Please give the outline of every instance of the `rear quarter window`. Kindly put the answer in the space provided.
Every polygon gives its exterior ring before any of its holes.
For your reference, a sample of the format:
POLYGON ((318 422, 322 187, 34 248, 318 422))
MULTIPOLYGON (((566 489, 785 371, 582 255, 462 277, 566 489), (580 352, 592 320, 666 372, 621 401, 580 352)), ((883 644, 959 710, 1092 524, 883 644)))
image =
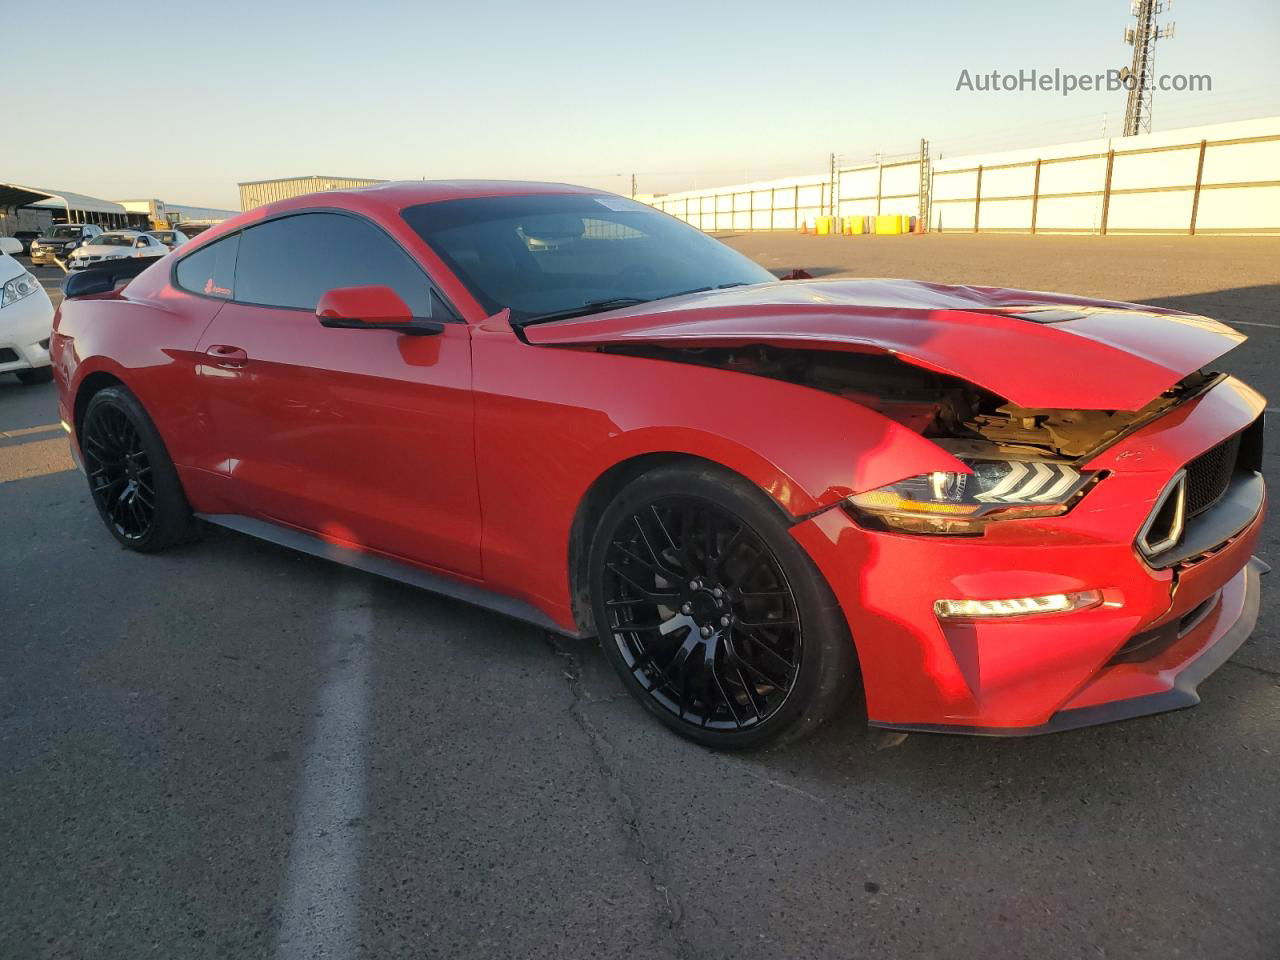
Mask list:
POLYGON ((240 234, 235 234, 204 247, 184 257, 176 266, 175 281, 178 287, 189 292, 230 300, 234 295, 234 281, 240 234))

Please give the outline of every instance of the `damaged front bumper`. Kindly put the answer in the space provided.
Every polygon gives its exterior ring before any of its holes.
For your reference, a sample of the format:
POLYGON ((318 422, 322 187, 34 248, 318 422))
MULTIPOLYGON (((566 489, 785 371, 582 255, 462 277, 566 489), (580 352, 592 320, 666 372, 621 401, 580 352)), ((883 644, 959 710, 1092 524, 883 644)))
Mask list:
POLYGON ((1134 542, 1170 480, 1189 461, 1247 427, 1260 416, 1265 400, 1238 380, 1230 378, 1108 449, 1088 465, 1109 473, 1067 516, 992 524, 981 537, 950 537, 868 530, 844 509, 830 509, 793 527, 793 533, 825 574, 846 616, 858 652, 870 724, 893 729, 1017 736, 1049 733, 1198 704, 1197 686, 1244 642, 1257 622, 1262 562, 1252 556, 1264 516, 1265 492, 1259 476, 1250 473, 1254 502, 1242 512, 1239 498, 1223 498, 1218 516, 1237 518, 1219 529, 1223 538, 1163 566, 1143 559, 1134 542), (940 598, 983 599, 1100 593, 1104 601, 1084 609, 984 620, 950 620, 936 615, 934 605, 940 598))

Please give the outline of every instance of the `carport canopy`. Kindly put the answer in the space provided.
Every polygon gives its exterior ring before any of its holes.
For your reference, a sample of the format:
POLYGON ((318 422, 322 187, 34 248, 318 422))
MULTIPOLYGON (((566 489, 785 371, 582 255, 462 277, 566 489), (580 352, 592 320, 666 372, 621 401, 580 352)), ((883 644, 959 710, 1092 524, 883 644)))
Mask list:
POLYGON ((70 222, 85 222, 106 217, 109 223, 125 222, 126 212, 122 205, 106 200, 67 191, 59 191, 8 183, 0 183, 0 209, 26 207, 63 211, 70 222))

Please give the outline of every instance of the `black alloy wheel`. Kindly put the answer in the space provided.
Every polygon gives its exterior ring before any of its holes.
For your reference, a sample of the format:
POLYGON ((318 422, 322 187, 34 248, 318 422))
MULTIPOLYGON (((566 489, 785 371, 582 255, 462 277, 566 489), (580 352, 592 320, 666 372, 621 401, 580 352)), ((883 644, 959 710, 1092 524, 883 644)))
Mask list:
POLYGON ((598 631, 608 654, 630 690, 658 717, 681 734, 713 747, 755 746, 787 734, 798 736, 828 718, 838 694, 847 694, 853 656, 847 629, 820 574, 786 531, 777 507, 760 501, 764 495, 732 475, 699 474, 664 468, 633 483, 605 513, 593 550, 593 587, 598 631))
POLYGON ((776 712, 794 688, 803 651, 803 635, 791 589, 776 559, 754 531, 715 505, 678 495, 652 502, 634 512, 611 540, 606 553, 606 607, 624 659, 647 693, 680 719, 703 728, 737 730, 760 723, 776 712))
POLYGON ((119 542, 130 549, 149 552, 191 539, 195 531, 194 521, 175 470, 156 428, 136 398, 123 387, 108 387, 92 395, 79 429, 80 449, 93 500, 107 528, 119 542))
POLYGON ((120 408, 108 405, 100 407, 85 423, 82 444, 86 471, 95 501, 117 536, 128 541, 142 541, 151 530, 155 521, 157 500, 152 467, 139 430, 120 408))

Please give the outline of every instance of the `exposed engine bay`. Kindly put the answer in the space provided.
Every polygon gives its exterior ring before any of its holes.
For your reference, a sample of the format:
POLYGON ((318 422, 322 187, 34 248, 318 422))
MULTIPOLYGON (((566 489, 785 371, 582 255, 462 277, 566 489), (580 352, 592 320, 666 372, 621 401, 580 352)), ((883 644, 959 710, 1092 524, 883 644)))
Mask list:
POLYGON ((1202 391, 1217 375, 1198 370, 1136 411, 1034 409, 1019 407, 990 392, 958 378, 928 371, 886 354, 790 349, 759 344, 732 348, 674 348, 655 346, 605 346, 604 351, 708 366, 786 381, 841 396, 863 405, 930 438, 956 455, 1081 460, 1202 391))

